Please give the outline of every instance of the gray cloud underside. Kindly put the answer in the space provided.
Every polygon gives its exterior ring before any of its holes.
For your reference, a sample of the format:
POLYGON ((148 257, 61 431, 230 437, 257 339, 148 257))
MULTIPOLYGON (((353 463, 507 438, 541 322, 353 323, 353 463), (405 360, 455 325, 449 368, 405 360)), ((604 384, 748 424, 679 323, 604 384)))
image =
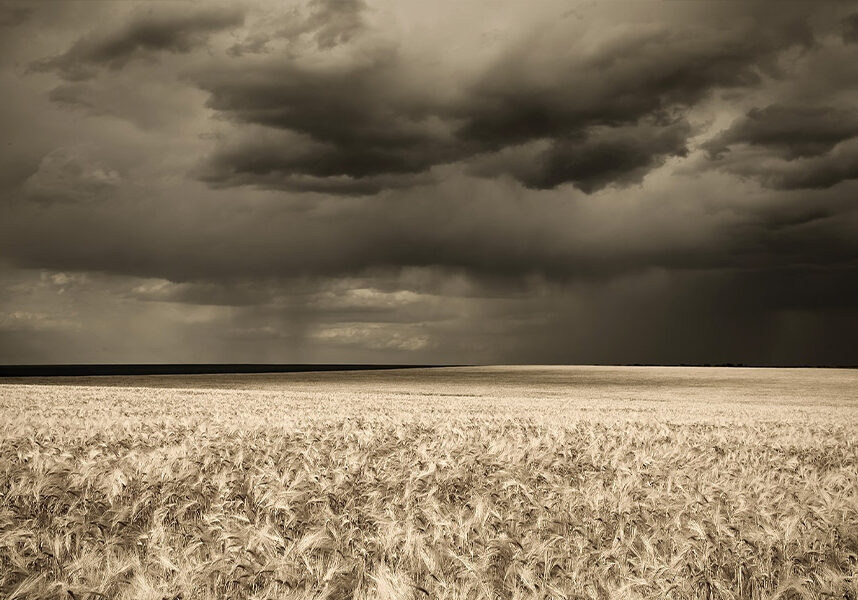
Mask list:
MULTIPOLYGON (((94 207, 124 188, 122 170, 62 149, 47 154, 22 188, 26 199, 69 204, 54 214, 33 214, 18 206, 11 211, 18 230, 49 229, 58 241, 27 248, 11 230, 4 250, 25 265, 131 273, 181 281, 258 276, 342 275, 377 268, 436 267, 469 271, 487 277, 522 278, 534 273, 560 280, 617 274, 652 267, 694 269, 788 268, 847 260, 854 248, 837 233, 827 245, 818 243, 839 224, 852 222, 852 209, 837 196, 805 205, 801 198, 771 199, 767 208, 724 213, 703 208, 694 213, 696 235, 681 232, 687 223, 673 212, 698 194, 693 185, 664 201, 648 194, 623 216, 629 227, 611 222, 617 214, 560 199, 525 195, 571 183, 586 194, 636 183, 671 157, 687 156, 689 140, 700 132, 690 113, 716 90, 742 92, 789 76, 778 57, 785 51, 808 53, 817 43, 808 21, 808 8, 792 6, 774 15, 756 5, 739 10, 731 4, 704 7, 711 15, 673 22, 621 23, 594 43, 578 25, 566 22, 518 35, 445 88, 433 84, 439 73, 426 63, 425 81, 415 70, 421 64, 396 40, 373 38, 361 1, 313 1, 305 13, 288 13, 267 32, 299 46, 307 40, 313 53, 277 53, 273 47, 195 64, 185 79, 208 94, 207 106, 234 124, 194 175, 219 191, 248 186, 340 196, 378 194, 377 201, 359 199, 321 220, 269 207, 251 213, 226 211, 194 228, 181 217, 190 203, 205 214, 207 202, 186 198, 172 219, 136 219, 130 229, 122 219, 122 209, 140 201, 126 198, 94 207), (475 175, 491 182, 509 176, 526 189, 464 183, 475 175), (232 245, 216 241, 228 232, 232 245), (93 226, 103 233, 90 240, 93 226), (439 188, 437 178, 453 182, 439 188)), ((776 103, 750 111, 704 145, 714 166, 778 189, 825 188, 852 177, 857 118, 851 109, 776 103), (782 162, 744 161, 739 146, 760 150, 782 162)), ((114 31, 81 38, 64 55, 66 61, 118 67, 141 51, 184 51, 190 38, 240 23, 242 14, 208 9, 132 20, 114 31)), ((70 84, 52 91, 53 101, 73 104, 99 101, 70 84)), ((168 216, 172 209, 154 203, 151 209, 168 216)))
POLYGON ((794 106, 772 105, 762 109, 754 109, 704 145, 712 158, 723 163, 726 170, 758 179, 765 185, 777 189, 794 189, 827 188, 846 180, 858 178, 858 110, 824 106, 794 106), (734 147, 743 145, 766 151, 767 161, 740 151, 736 157, 729 156, 734 147))
MULTIPOLYGON (((716 22, 712 27, 629 26, 620 39, 597 47, 576 49, 572 31, 559 27, 539 31, 508 48, 483 70, 461 84, 455 95, 438 95, 432 88, 431 74, 423 83, 395 44, 360 52, 353 61, 325 68, 280 56, 216 65, 195 74, 195 83, 210 94, 208 106, 234 122, 263 128, 269 134, 247 139, 236 138, 217 150, 201 173, 202 179, 216 186, 246 185, 302 191, 322 190, 318 178, 334 178, 330 190, 363 195, 393 186, 390 176, 425 174, 435 165, 476 160, 527 143, 544 142, 547 147, 526 164, 504 170, 527 187, 542 189, 569 183, 586 192, 635 182, 670 156, 684 156, 692 131, 682 114, 713 90, 757 85, 763 76, 779 77, 776 54, 792 46, 809 47, 813 35, 799 21, 785 21, 774 27, 758 27, 759 23, 716 22), (285 134, 301 135, 304 143, 296 144, 285 134)), ((504 161, 491 161, 495 168, 478 168, 473 172, 496 176, 504 161)))
MULTIPOLYGON (((253 31, 230 49, 231 59, 196 68, 190 79, 210 96, 206 105, 240 127, 194 172, 215 188, 243 186, 361 196, 425 183, 435 166, 471 162, 473 174, 491 177, 506 174, 532 189, 549 189, 568 183, 587 193, 638 182, 669 158, 686 156, 689 139, 697 133, 688 123, 686 113, 716 90, 747 88, 785 75, 778 56, 792 47, 807 51, 815 44, 806 9, 784 10, 775 15, 754 5, 744 12, 718 7, 704 21, 624 24, 612 38, 594 46, 581 42, 581 31, 562 21, 518 37, 486 64, 454 84, 455 93, 439 93, 432 72, 403 53, 400 39, 378 40, 363 18, 368 6, 357 0, 312 0, 304 14, 294 9, 272 28, 253 31), (306 51, 291 47, 307 36, 321 55, 348 46, 348 59, 331 61, 306 60, 306 51), (286 50, 272 51, 267 43, 286 39, 286 50), (539 152, 516 153, 517 147, 540 144, 539 152)), ((133 58, 161 51, 185 54, 207 39, 208 34, 240 25, 245 17, 239 11, 209 8, 134 19, 117 30, 82 37, 62 55, 35 63, 38 69, 53 70, 69 80, 89 79, 98 65, 118 69, 133 58)), ((769 147, 781 154, 787 145, 798 157, 813 154, 812 148, 833 146, 849 137, 835 128, 840 114, 790 114, 802 109, 774 106, 752 114, 707 147, 713 157, 739 142, 769 147), (793 117, 804 121, 804 130, 776 130, 793 117), (777 136, 792 138, 779 144, 777 136)), ((796 174, 767 173, 758 179, 774 188, 826 187, 854 176, 856 160, 849 151, 823 164, 807 164, 796 174)), ((99 114, 117 110, 95 107, 93 88, 65 85, 52 91, 52 100, 99 114)), ((847 38, 854 15, 843 20, 847 38)))
POLYGON ((858 110, 848 110, 822 106, 796 107, 792 106, 772 105, 762 109, 754 109, 704 146, 711 154, 718 155, 728 150, 731 145, 742 143, 771 149, 788 160, 811 156, 819 156, 827 153, 840 143, 858 136, 858 110))
MULTIPOLYGON (((788 202, 775 202, 775 197, 756 201, 757 207, 742 207, 739 200, 729 209, 711 209, 690 203, 680 191, 672 198, 645 197, 623 203, 622 219, 615 218, 616 206, 600 200, 572 203, 564 198, 516 198, 508 187, 452 181, 444 188, 413 192, 409 197, 339 200, 343 205, 316 214, 273 201, 256 205, 252 211, 230 202, 185 198, 180 202, 115 201, 104 205, 74 202, 37 207, 25 204, 7 209, 0 251, 25 266, 46 266, 60 270, 91 270, 181 281, 220 281, 250 278, 338 277, 380 269, 395 270, 412 267, 433 267, 511 281, 538 275, 555 281, 602 280, 650 268, 705 270, 799 270, 849 267, 858 252, 854 234, 857 214, 847 195, 833 194, 806 205, 799 196, 788 202), (39 231, 40 244, 28 243, 32 232, 39 231), (207 211, 203 219, 189 219, 187 215, 207 211)), ((80 193, 103 181, 89 174, 80 193)), ((57 158, 57 168, 66 169, 66 157, 57 158)), ((46 178, 43 187, 55 184, 46 178)))

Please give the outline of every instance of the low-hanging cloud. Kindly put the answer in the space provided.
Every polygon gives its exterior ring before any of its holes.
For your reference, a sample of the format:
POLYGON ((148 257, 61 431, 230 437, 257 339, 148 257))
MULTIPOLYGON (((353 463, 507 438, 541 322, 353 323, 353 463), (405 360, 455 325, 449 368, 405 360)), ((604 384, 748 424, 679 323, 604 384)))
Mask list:
POLYGON ((687 152, 686 142, 692 128, 686 121, 681 119, 674 123, 666 124, 645 123, 626 126, 597 126, 568 138, 553 138, 543 150, 523 159, 521 154, 511 153, 506 157, 487 160, 471 169, 473 173, 485 176, 510 174, 526 187, 536 189, 551 189, 565 183, 571 183, 585 193, 592 193, 611 185, 627 185, 640 182, 650 170, 660 165, 670 156, 684 156, 687 152))

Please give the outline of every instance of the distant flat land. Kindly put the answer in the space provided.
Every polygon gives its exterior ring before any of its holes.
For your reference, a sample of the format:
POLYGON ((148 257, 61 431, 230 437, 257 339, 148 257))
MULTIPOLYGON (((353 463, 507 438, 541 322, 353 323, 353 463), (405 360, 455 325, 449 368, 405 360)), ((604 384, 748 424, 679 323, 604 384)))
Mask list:
POLYGON ((162 364, 49 364, 27 365, 0 365, 0 377, 66 377, 113 376, 215 374, 242 374, 343 371, 366 370, 380 370, 418 368, 418 365, 347 364, 245 364, 229 364, 219 363, 201 364, 197 363, 183 364, 174 363, 162 364))
MULTIPOLYGON (((503 366, 425 367, 406 365, 332 365, 277 365, 283 372, 250 372, 166 373, 92 376, 87 375, 0 377, 0 384, 39 384, 193 388, 263 389, 288 391, 294 387, 308 384, 331 387, 368 385, 395 386, 403 384, 430 387, 439 385, 464 389, 477 385, 485 388, 484 392, 500 393, 509 387, 524 389, 535 388, 573 394, 580 390, 596 387, 640 394, 655 387, 679 390, 708 389, 721 392, 736 391, 747 396, 768 396, 777 390, 814 398, 821 394, 838 395, 845 401, 855 397, 855 386, 858 382, 858 369, 711 367, 639 366, 503 366)), ((95 365, 95 367, 134 368, 185 368, 193 365, 95 365)), ((201 368, 265 368, 265 365, 195 365, 201 368)), ((46 365, 45 369, 52 370, 56 366, 46 365)))
POLYGON ((858 370, 659 367, 548 367, 469 367, 370 371, 25 378, 0 380, 0 597, 224 598, 858 598, 858 370))

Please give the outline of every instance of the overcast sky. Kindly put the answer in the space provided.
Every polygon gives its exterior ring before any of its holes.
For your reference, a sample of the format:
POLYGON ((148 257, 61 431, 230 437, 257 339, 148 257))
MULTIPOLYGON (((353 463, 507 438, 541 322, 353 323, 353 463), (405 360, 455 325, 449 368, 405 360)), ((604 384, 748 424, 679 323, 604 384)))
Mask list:
POLYGON ((140 362, 657 363, 858 364, 858 3, 846 1, 521 1, 280 0, 253 2, 0 2, 0 363, 140 362))

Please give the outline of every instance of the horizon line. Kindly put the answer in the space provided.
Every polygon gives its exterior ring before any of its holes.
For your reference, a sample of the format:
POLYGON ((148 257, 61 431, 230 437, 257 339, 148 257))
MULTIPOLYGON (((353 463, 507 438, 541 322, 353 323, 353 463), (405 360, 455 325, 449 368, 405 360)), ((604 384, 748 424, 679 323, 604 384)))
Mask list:
POLYGON ((513 364, 491 363, 469 364, 460 363, 450 364, 354 363, 60 363, 10 364, 0 365, 0 378, 31 377, 120 376, 145 375, 250 374, 315 372, 453 368, 462 367, 516 366, 623 367, 736 368, 771 368, 858 369, 858 365, 769 365, 726 362, 722 363, 702 363, 521 363, 513 364))

